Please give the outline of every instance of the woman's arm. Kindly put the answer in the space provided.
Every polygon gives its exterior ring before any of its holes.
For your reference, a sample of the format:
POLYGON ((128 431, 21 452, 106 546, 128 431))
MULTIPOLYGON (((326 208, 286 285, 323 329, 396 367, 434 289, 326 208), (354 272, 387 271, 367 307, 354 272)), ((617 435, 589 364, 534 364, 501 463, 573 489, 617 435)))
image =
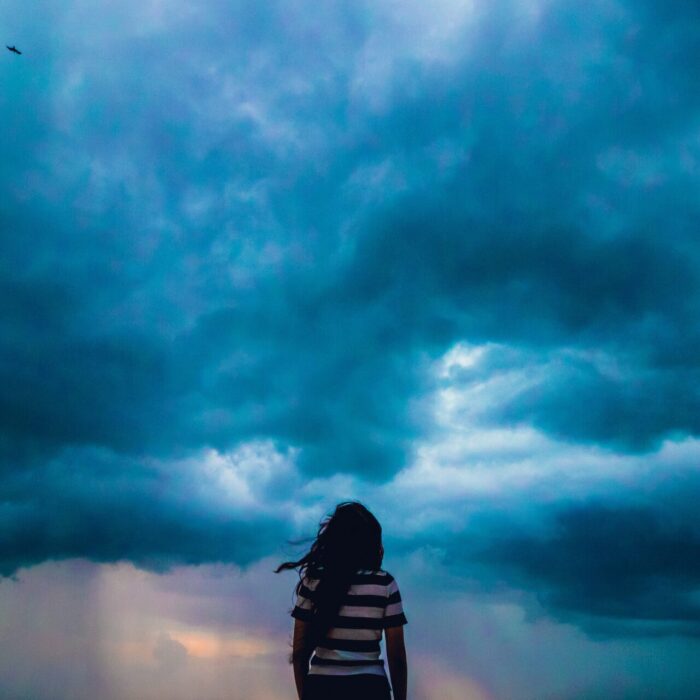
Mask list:
POLYGON ((304 681, 308 672, 310 656, 313 650, 308 646, 308 634, 310 623, 295 618, 293 637, 293 642, 292 659, 295 681, 298 697, 301 700, 304 681))
POLYGON ((398 626, 385 629, 386 650, 391 679, 394 700, 406 700, 407 696, 407 664, 403 630, 403 626, 398 626))

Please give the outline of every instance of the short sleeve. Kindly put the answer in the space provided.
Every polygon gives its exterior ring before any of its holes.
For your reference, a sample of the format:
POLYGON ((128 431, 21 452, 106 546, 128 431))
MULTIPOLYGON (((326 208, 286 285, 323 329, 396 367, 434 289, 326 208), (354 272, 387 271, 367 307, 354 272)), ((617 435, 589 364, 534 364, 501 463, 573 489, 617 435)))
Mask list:
POLYGON ((382 621, 382 628, 387 628, 401 626, 407 624, 407 619, 404 613, 401 595, 398 585, 395 579, 391 576, 391 580, 387 588, 387 600, 382 621))
POLYGON ((296 602, 291 614, 292 617, 303 621, 311 621, 313 612, 313 604, 314 590, 318 580, 311 579, 304 577, 302 581, 302 585, 297 596, 296 602))

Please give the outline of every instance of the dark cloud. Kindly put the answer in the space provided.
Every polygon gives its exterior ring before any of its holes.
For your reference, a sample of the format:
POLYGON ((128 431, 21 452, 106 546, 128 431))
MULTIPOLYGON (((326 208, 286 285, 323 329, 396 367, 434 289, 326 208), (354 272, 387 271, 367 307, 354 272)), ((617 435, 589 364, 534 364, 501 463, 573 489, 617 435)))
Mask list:
POLYGON ((1 482, 3 502, 0 512, 0 575, 11 575, 19 569, 50 559, 84 558, 101 562, 130 561, 141 567, 163 572, 176 564, 198 564, 217 561, 246 565, 260 558, 261 554, 275 549, 288 533, 288 525, 281 517, 262 511, 221 506, 200 491, 206 475, 183 474, 174 464, 167 470, 119 457, 98 449, 86 450, 69 450, 49 463, 4 477, 1 482))
POLYGON ((518 396, 495 411, 492 420, 505 423, 532 423, 554 436, 592 443, 603 443, 623 451, 647 451, 659 446, 662 439, 677 438, 700 432, 700 398, 698 369, 683 367, 670 369, 632 365, 622 376, 608 376, 592 363, 571 360, 560 371, 536 386, 523 391, 518 396))
POLYGON ((700 525, 693 507, 700 490, 696 477, 677 477, 669 484, 656 486, 650 495, 644 494, 651 484, 639 484, 634 496, 622 494, 538 506, 529 513, 494 513, 475 518, 468 538, 459 538, 459 545, 448 543, 445 550, 448 564, 462 568, 477 589, 496 590, 518 589, 534 595, 538 605, 530 611, 535 618, 545 613, 565 622, 575 624, 594 636, 700 636, 700 604, 696 596, 700 581, 700 525))
MULTIPOLYGON (((123 80, 131 81, 129 120, 112 133, 133 146, 133 159, 154 158, 159 165, 156 203, 141 202, 128 180, 121 200, 116 190, 76 192, 72 201, 84 208, 101 202, 100 216, 116 216, 96 246, 93 225, 63 214, 66 224, 50 233, 44 221, 30 218, 24 229, 45 250, 60 245, 45 273, 24 281, 40 300, 45 284, 75 290, 89 307, 72 306, 72 317, 97 320, 102 337, 66 339, 66 316, 53 292, 48 302, 36 301, 61 341, 28 331, 20 346, 9 345, 29 381, 7 393, 8 441, 28 435, 40 442, 97 442, 117 449, 162 450, 175 443, 231 445, 249 436, 272 435, 303 446, 302 467, 309 472, 356 471, 372 478, 385 478, 404 464, 410 439, 422 432, 406 405, 422 388, 416 352, 437 354, 461 337, 519 343, 624 342, 631 325, 648 323, 649 333, 664 322, 673 329, 690 320, 687 300, 696 298, 695 260, 683 257, 683 230, 673 245, 626 214, 649 210, 649 192, 607 181, 597 163, 609 148, 645 148, 692 119, 692 95, 664 110, 653 73, 630 74, 624 61, 636 58, 635 14, 612 15, 600 4, 597 25, 574 31, 579 12, 573 5, 548 10, 535 30, 541 42, 530 42, 507 27, 505 6, 481 17, 473 52, 440 75, 415 60, 396 64, 387 110, 375 116, 358 106, 354 124, 339 108, 347 98, 351 57, 368 37, 367 24, 335 7, 328 26, 347 28, 323 43, 340 61, 311 80, 311 93, 296 97, 287 83, 322 60, 319 54, 298 49, 302 34, 316 31, 314 22, 281 23, 288 11, 274 5, 259 13, 221 8, 215 36, 231 23, 252 49, 267 53, 267 81, 253 63, 243 64, 239 100, 259 99, 269 121, 295 130, 309 116, 315 128, 327 123, 345 138, 321 148, 326 162, 321 170, 301 152, 276 151, 252 116, 233 116, 225 129, 204 136, 205 115, 187 127, 193 103, 182 100, 152 44, 147 83, 138 70, 85 75, 94 101, 120 119, 126 116, 123 80), (333 260, 338 229, 353 201, 337 189, 352 173, 388 160, 405 173, 411 195, 390 199, 383 211, 365 210, 352 240, 350 259, 333 260), (232 264, 248 244, 264 246, 263 224, 279 245, 295 244, 314 264, 296 268, 291 257, 271 273, 250 268, 257 281, 251 290, 226 289, 211 247, 231 223, 242 233, 219 244, 232 264), (169 326, 189 296, 211 295, 194 329, 173 340, 116 332, 109 318, 121 319, 120 298, 140 288, 151 335, 160 319, 169 326), (580 219, 583 194, 623 200, 625 227, 606 237, 580 219), (182 242, 159 237, 158 254, 136 268, 137 230, 146 237, 158 201, 169 218, 187 227, 182 242), (252 187, 260 170, 266 171, 266 213, 242 204, 222 208, 221 183, 252 187), (218 194, 201 225, 185 224, 189 183, 218 194), (54 378, 44 383, 25 346, 42 347, 37 363, 54 356, 54 378), (200 425, 192 411, 230 412, 220 431, 200 425), (441 175, 433 152, 437 144, 456 154, 456 168, 441 175), (204 261, 197 281, 183 277, 183 262, 192 255, 204 261), (594 60, 586 51, 595 34, 606 36, 605 53, 594 60), (647 80, 650 90, 620 103, 623 89, 647 80), (176 292, 174 305, 162 292, 179 281, 190 290, 176 292), (104 368, 105 384, 90 376, 89 367, 104 368), (154 124, 167 118, 167 128, 154 133, 154 124), (561 52, 563 63, 547 62, 554 52, 561 52), (192 155, 201 143, 204 160, 192 155), (74 394, 76 404, 59 399, 74 394)), ((82 133, 102 158, 112 158, 116 147, 90 119, 82 133)), ((188 101, 216 104, 215 82, 206 81, 187 90, 188 101)), ((188 39, 188 55, 198 63, 209 57, 197 24, 188 39)), ((650 420, 633 427, 642 443, 667 430, 650 420)), ((650 193, 659 202, 684 195, 683 181, 650 193)), ((215 62, 222 70, 240 55, 230 46, 215 62)), ((646 58, 642 66, 664 71, 665 65, 646 58)), ((591 429, 590 439, 608 440, 606 433, 591 429)), ((615 409, 598 396, 602 413, 615 409)))
POLYGON ((411 35, 387 42, 382 11, 337 2, 320 9, 301 3, 216 3, 204 12, 133 24, 133 9, 111 11, 105 20, 71 4, 50 14, 58 38, 43 43, 27 81, 14 74, 0 104, 8 126, 0 136, 5 155, 0 170, 0 352, 0 454, 5 488, 17 493, 5 538, 7 569, 55 555, 198 561, 233 555, 222 542, 239 541, 243 559, 264 551, 263 538, 251 544, 237 522, 213 523, 201 502, 187 519, 153 494, 159 479, 138 467, 141 456, 177 456, 208 445, 224 450, 259 437, 300 448, 298 463, 306 477, 346 472, 385 481, 408 462, 415 440, 431 427, 422 399, 432 385, 428 365, 458 340, 501 343, 523 353, 555 354, 562 348, 594 347, 618 359, 632 378, 613 378, 586 364, 568 359, 545 386, 521 395, 491 415, 494 422, 529 422, 561 439, 604 444, 619 450, 649 450, 665 437, 698 433, 696 378, 698 353, 697 144, 696 35, 683 17, 691 5, 560 3, 543 6, 538 19, 526 18, 513 1, 481 7, 454 44, 462 48, 443 62, 415 52, 411 35), (120 457, 122 467, 87 479, 96 497, 71 501, 81 464, 69 472, 50 466, 62 450, 96 445, 120 457), (117 471, 126 501, 109 494, 117 471), (60 536, 49 529, 49 517, 63 523, 60 536), (585 398, 585 416, 573 410, 585 398))

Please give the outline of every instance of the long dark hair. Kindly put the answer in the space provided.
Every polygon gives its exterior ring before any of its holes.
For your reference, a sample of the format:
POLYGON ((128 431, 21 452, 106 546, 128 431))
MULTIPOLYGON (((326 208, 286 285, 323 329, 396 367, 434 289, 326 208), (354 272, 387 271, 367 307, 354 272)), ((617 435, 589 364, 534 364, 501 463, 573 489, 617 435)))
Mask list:
POLYGON ((313 613, 311 623, 309 645, 312 650, 324 638, 331 627, 352 582, 353 575, 359 569, 378 570, 381 566, 383 554, 381 525, 376 518, 364 505, 357 501, 346 501, 338 504, 332 514, 321 520, 316 538, 307 553, 297 561, 284 562, 277 567, 275 573, 289 569, 299 569, 299 579, 295 591, 299 596, 305 576, 319 580, 314 592, 310 596, 313 613))

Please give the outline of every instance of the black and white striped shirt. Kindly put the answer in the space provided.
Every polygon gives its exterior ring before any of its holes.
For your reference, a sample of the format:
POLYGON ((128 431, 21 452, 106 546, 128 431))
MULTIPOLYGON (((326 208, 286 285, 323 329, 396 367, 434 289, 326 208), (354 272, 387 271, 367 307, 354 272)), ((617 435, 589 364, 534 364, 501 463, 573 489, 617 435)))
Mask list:
MULTIPOLYGON (((380 657, 380 642, 383 629, 408 624, 403 609, 401 596, 396 580, 389 572, 381 570, 359 570, 354 576, 347 594, 344 599, 332 626, 311 657, 309 673, 323 675, 345 675, 362 674, 385 675, 384 662, 380 657)), ((320 579, 305 577, 291 617, 311 622, 314 591, 320 579)))

